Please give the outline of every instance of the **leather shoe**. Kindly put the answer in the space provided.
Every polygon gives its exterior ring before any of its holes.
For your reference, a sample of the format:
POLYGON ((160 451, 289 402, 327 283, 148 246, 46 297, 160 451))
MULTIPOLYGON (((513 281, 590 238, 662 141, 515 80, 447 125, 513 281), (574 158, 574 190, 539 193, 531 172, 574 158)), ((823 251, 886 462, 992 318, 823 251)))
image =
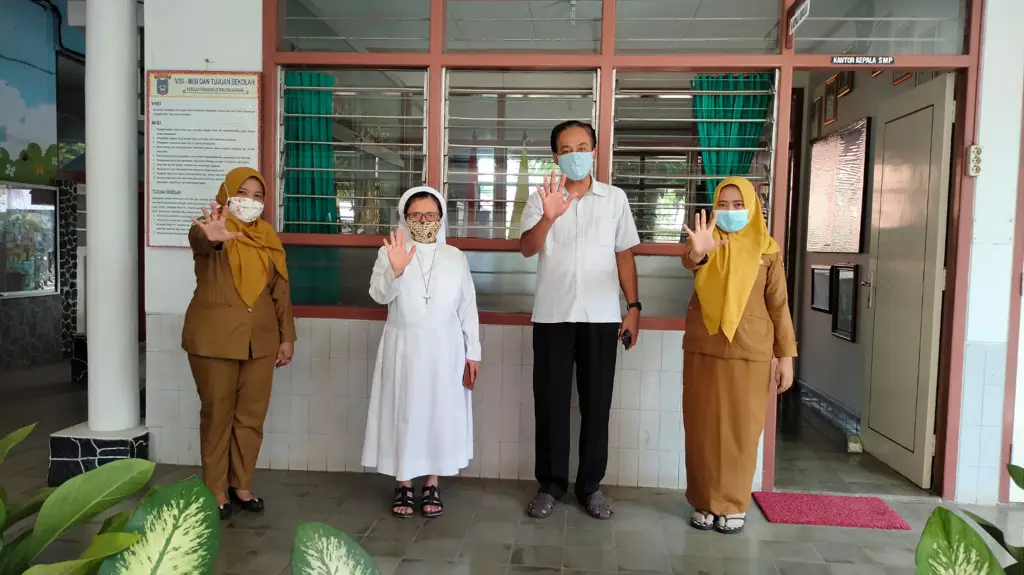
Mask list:
POLYGON ((243 500, 239 498, 234 488, 230 488, 228 493, 230 500, 244 510, 253 513, 260 513, 264 511, 264 501, 258 497, 254 497, 249 500, 243 500))

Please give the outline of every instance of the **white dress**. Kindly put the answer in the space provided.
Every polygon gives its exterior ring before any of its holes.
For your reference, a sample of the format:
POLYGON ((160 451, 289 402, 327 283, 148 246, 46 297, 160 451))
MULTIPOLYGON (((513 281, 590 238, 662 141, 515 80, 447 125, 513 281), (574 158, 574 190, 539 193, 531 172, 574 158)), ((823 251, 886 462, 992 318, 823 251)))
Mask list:
POLYGON ((442 241, 435 244, 408 243, 416 246, 416 254, 401 276, 394 279, 386 249, 381 247, 373 270, 369 293, 376 302, 388 305, 388 315, 376 357, 361 464, 403 482, 425 475, 452 476, 467 466, 473 455, 472 393, 462 385, 466 359, 480 361, 479 323, 474 286, 465 254, 442 241))

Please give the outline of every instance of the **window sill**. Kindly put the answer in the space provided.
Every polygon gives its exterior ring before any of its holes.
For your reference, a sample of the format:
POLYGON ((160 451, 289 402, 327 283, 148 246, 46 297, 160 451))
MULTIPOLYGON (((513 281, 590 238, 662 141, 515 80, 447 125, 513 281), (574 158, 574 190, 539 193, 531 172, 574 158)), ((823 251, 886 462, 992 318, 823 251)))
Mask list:
MULTIPOLYGON (((387 309, 383 307, 311 306, 293 306, 293 315, 297 318, 338 319, 373 321, 385 321, 387 317, 387 309)), ((530 313, 504 313, 483 311, 479 313, 481 325, 532 326, 530 313)), ((640 330, 665 331, 685 331, 685 318, 661 318, 653 317, 649 318, 641 317, 640 330)))

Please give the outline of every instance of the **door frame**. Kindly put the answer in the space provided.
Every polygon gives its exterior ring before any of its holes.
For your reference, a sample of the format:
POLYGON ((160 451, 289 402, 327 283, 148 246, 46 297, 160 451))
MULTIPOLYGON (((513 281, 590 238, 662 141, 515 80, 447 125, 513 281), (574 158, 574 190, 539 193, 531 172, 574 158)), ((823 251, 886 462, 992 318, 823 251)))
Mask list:
MULTIPOLYGON (((1024 296, 1024 123, 1022 121, 1020 158, 1018 176, 1015 215, 1015 224, 1012 256, 1011 279, 1015 285, 1011 286, 1005 385, 1002 424, 1003 424, 1001 453, 1003 462, 1013 462, 1012 444, 1015 432, 1015 425, 1017 379, 1019 363, 1019 348, 1021 336, 1021 309, 1024 296)), ((1011 502, 1011 487, 1008 473, 1001 473, 999 485, 999 502, 1011 502)), ((1024 118, 1024 101, 1022 101, 1022 118, 1024 118)), ((1024 427, 1024 420, 1019 423, 1024 427)))
MULTIPOLYGON (((946 272, 945 263, 946 237, 948 233, 948 207, 951 189, 950 174, 953 168, 950 150, 953 146, 952 124, 955 120, 954 96, 956 79, 949 74, 891 97, 879 105, 890 110, 894 109, 893 102, 898 102, 897 117, 905 117, 904 112, 914 109, 911 113, 930 107, 940 92, 951 100, 943 103, 943 117, 933 117, 931 137, 934 145, 936 132, 940 132, 942 148, 931 147, 930 159, 933 166, 938 158, 939 172, 929 173, 928 190, 938 189, 940 196, 929 199, 928 218, 935 217, 937 221, 926 221, 923 304, 932 306, 921 310, 921 321, 932 321, 933 328, 923 337, 917 359, 919 368, 917 385, 920 390, 922 376, 929 378, 928 387, 935 386, 934 396, 927 401, 926 411, 915 413, 915 438, 924 432, 924 446, 915 446, 915 458, 918 449, 931 450, 933 455, 925 455, 929 491, 935 484, 936 424, 941 356, 943 297, 946 272), (925 375, 919 371, 922 365, 929 370, 925 375), (936 296, 928 295, 933 290, 938 290, 936 296)), ((870 441, 883 449, 884 454, 875 450, 874 456, 884 463, 887 458, 899 458, 897 443, 872 430, 868 424, 874 356, 874 329, 877 308, 865 304, 863 322, 860 327, 864 352, 865 381, 861 428, 861 435, 866 445, 870 441)), ((870 223, 866 273, 868 303, 875 296, 877 284, 877 251, 880 229, 880 205, 877 197, 883 184, 884 170, 880 168, 885 151, 884 138, 886 123, 882 113, 871 128, 880 135, 872 152, 873 176, 870 223)), ((910 477, 911 481, 918 484, 918 477, 910 477)))
MULTIPOLYGON (((967 292, 974 203, 975 179, 966 174, 966 150, 977 141, 978 95, 980 84, 979 64, 984 0, 973 0, 969 17, 968 52, 972 58, 972 65, 949 70, 954 76, 954 123, 950 172, 950 188, 948 193, 949 213, 946 223, 946 252, 947 262, 946 289, 943 295, 939 335, 941 349, 950 350, 939 358, 938 384, 935 419, 936 424, 935 455, 931 490, 945 500, 955 500, 963 378, 964 348, 966 333, 967 292)), ((770 402, 764 434, 764 457, 762 487, 766 492, 775 490, 774 473, 777 454, 775 437, 777 425, 776 402, 770 402)), ((864 69, 854 66, 794 67, 797 72, 858 72, 864 69)), ((783 229, 785 234, 798 234, 799 229, 791 219, 783 229)), ((1009 460, 1009 438, 1004 446, 1004 459, 1009 460)), ((1024 186, 1021 187, 1019 207, 1024 203, 1024 186)), ((1013 410, 1011 401, 1004 403, 1004 410, 1013 410)), ((1008 476, 1002 474, 1001 485, 1008 482, 1008 476)), ((1008 500, 1001 489, 1000 502, 1008 500)), ((779 231, 773 225, 773 235, 780 236, 779 231)), ((1024 245, 1019 256, 1024 257, 1024 245)), ((1012 421, 1008 433, 1012 436, 1012 421)))

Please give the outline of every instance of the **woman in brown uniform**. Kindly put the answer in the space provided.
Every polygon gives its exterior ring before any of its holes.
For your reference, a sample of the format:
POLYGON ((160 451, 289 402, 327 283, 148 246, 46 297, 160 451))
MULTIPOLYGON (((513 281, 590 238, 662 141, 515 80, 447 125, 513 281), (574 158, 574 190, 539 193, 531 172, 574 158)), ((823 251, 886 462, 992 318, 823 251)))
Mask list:
POLYGON ((261 218, 265 189, 264 178, 254 169, 242 167, 229 172, 208 212, 194 222, 188 237, 194 256, 197 286, 185 316, 182 340, 201 399, 200 428, 203 480, 216 497, 222 519, 231 515, 233 502, 246 511, 261 512, 265 504, 249 489, 261 444, 275 368, 289 364, 296 339, 284 249, 273 227, 261 218))
POLYGON ((767 405, 773 387, 781 394, 793 384, 793 362, 797 349, 788 302, 785 274, 779 245, 770 237, 753 184, 744 178, 732 177, 724 179, 714 193, 712 221, 707 222, 703 211, 697 216, 694 230, 685 228, 689 238, 683 258, 684 267, 695 272, 695 291, 688 308, 683 346, 683 410, 688 502, 695 508, 690 522, 694 528, 730 534, 742 531, 751 499, 751 488, 767 405), (779 360, 773 376, 773 356, 779 360))

